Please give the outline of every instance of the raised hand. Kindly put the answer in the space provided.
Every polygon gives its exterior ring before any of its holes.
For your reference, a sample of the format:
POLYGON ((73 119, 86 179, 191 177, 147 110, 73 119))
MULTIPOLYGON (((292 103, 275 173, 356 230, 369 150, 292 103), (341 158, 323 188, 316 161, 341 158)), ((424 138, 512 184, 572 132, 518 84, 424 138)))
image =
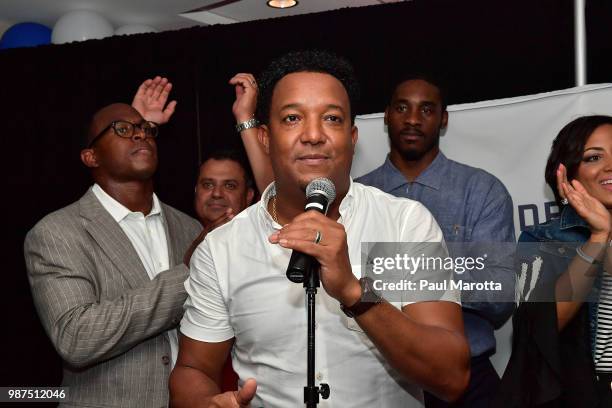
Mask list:
POLYGON ((577 213, 582 218, 588 223, 591 230, 592 238, 601 238, 602 241, 607 241, 611 230, 611 225, 612 219, 609 212, 601 202, 589 194, 582 184, 577 180, 568 181, 567 176, 567 170, 562 163, 557 171, 557 176, 558 190, 562 198, 566 198, 577 213))
POLYGON ((145 80, 139 87, 132 102, 132 106, 142 115, 144 119, 160 124, 164 124, 169 121, 175 110, 177 102, 173 100, 166 105, 172 85, 167 78, 157 77, 145 80))
POLYGON ((256 111, 258 90, 257 84, 253 75, 249 73, 239 73, 230 79, 229 84, 234 85, 235 91, 236 99, 232 107, 232 111, 237 122, 237 123, 241 123, 254 117, 256 111))
MULTIPOLYGON (((262 192, 274 180, 274 176, 270 161, 264 147, 259 139, 260 135, 259 128, 250 128, 239 132, 241 137, 251 165, 256 182, 257 188, 262 192)), ((234 86, 236 99, 232 107, 232 110, 237 124, 245 122, 255 117, 258 93, 258 87, 253 75, 248 73, 239 73, 230 79, 229 84, 234 86)))

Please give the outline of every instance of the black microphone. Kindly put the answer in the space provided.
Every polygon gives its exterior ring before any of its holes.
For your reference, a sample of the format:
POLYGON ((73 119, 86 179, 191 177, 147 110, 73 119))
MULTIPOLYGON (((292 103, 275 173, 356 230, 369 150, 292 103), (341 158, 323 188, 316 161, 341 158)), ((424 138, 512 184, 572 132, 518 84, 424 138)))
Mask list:
MULTIPOLYGON (((307 200, 305 206, 305 211, 314 210, 326 215, 329 207, 336 197, 335 187, 332 181, 326 178, 318 178, 311 181, 306 188, 306 196, 307 200)), ((293 249, 286 273, 287 278, 294 283, 303 283, 308 275, 316 264, 316 260, 311 256, 293 249)))

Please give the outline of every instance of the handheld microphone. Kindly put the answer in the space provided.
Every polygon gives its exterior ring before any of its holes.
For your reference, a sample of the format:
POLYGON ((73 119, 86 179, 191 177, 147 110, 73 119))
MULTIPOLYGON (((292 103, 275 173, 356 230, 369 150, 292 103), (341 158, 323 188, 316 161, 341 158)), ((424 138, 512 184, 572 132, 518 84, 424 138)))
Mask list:
MULTIPOLYGON (((307 200, 305 206, 305 211, 314 210, 326 215, 329 207, 336 197, 335 187, 332 181, 326 178, 318 178, 311 181, 306 188, 306 196, 307 200)), ((286 273, 287 278, 294 283, 303 283, 308 275, 316 264, 316 260, 311 256, 298 251, 294 250, 291 256, 286 273)))

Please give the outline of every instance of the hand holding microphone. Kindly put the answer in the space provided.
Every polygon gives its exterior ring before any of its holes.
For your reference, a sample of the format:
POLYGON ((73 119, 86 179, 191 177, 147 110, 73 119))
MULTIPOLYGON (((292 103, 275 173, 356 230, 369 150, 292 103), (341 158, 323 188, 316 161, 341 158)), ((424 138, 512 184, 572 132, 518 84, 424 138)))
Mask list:
MULTIPOLYGON (((330 205, 334 200, 336 195, 334 183, 326 178, 317 178, 309 183, 306 189, 306 197, 305 212, 314 211, 326 215, 330 205)), ((303 283, 311 272, 318 272, 318 265, 312 256, 296 250, 293 250, 286 273, 288 279, 295 283, 303 283)), ((314 241, 315 244, 320 244, 322 237, 322 232, 316 229, 314 241)))
MULTIPOLYGON (((314 179, 307 188, 307 196, 309 191, 319 193, 310 195, 305 207, 305 212, 299 215, 281 229, 269 237, 270 242, 294 250, 288 269, 288 275, 291 273, 297 275, 295 267, 301 264, 301 256, 310 256, 320 263, 320 278, 323 286, 328 294, 344 304, 352 305, 359 300, 361 289, 358 279, 353 275, 348 254, 347 238, 344 226, 324 215, 335 196, 335 188, 333 196, 328 195, 326 206, 317 195, 322 195, 320 185, 320 179, 314 179), (309 188, 314 182, 320 188, 309 188)), ((333 185, 330 180, 324 179, 329 184, 333 185)))

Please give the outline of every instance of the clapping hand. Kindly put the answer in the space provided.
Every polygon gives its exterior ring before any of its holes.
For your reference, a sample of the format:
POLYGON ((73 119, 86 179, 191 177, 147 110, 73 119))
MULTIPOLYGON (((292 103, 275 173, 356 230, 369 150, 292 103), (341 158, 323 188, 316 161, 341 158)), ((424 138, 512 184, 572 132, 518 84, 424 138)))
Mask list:
POLYGON ((582 218, 587 222, 591 231, 591 239, 607 243, 610 232, 612 219, 609 212, 603 204, 591 195, 579 181, 575 179, 569 182, 567 178, 567 171, 564 165, 560 163, 557 173, 557 184, 559 193, 561 198, 565 198, 578 214, 582 218))

